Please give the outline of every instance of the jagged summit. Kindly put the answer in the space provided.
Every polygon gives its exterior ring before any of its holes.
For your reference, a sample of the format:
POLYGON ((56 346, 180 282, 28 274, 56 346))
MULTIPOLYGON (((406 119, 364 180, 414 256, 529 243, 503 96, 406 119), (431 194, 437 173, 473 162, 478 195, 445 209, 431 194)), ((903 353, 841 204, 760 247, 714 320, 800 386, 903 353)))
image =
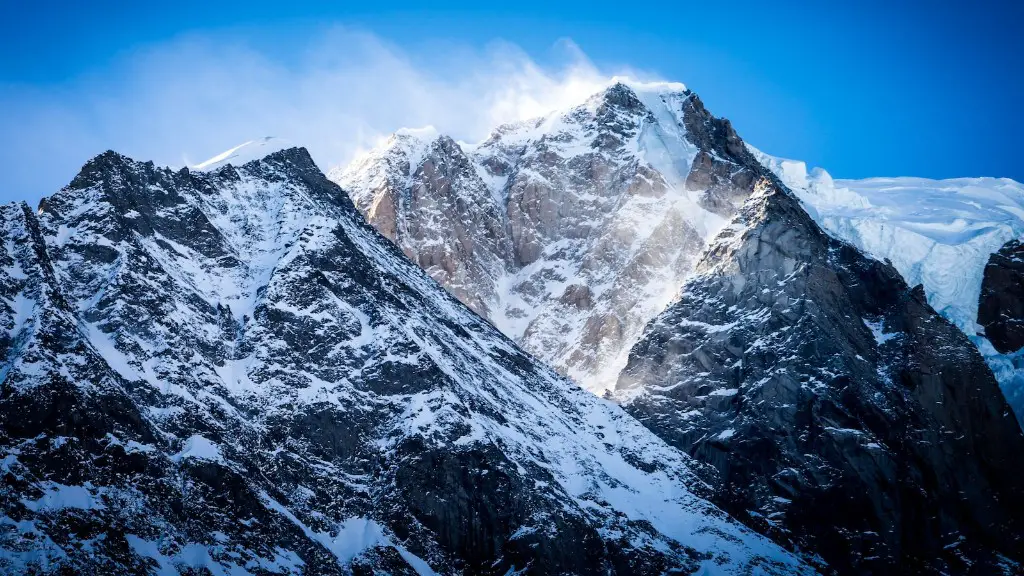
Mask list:
MULTIPOLYGON (((1013 574, 1019 560, 1010 553, 1021 542, 1013 516, 1021 509, 1014 452, 1024 450, 1023 440, 997 387, 971 344, 929 306, 935 287, 908 287, 897 270, 917 285, 920 268, 881 264, 855 249, 876 236, 898 250, 897 234, 877 236, 870 209, 884 206, 881 216, 902 220, 882 181, 863 183, 879 192, 876 200, 849 191, 823 171, 809 171, 800 163, 777 161, 746 145, 729 121, 712 115, 697 95, 680 86, 641 87, 615 82, 579 103, 532 120, 499 126, 481 143, 456 147, 427 144, 352 166, 336 181, 351 192, 363 214, 436 280, 530 352, 596 393, 617 385, 613 397, 667 441, 718 469, 717 501, 757 529, 804 553, 826 571, 890 570, 894 566, 958 572, 973 564, 1013 574), (838 211, 854 223, 830 227, 827 218, 838 211), (971 511, 961 510, 962 499, 972 500, 971 511)), ((899 226, 946 239, 1006 230, 955 222, 936 226, 931 206, 903 198, 914 214, 899 226)), ((956 202, 962 209, 977 204, 1015 218, 1017 202, 1002 202, 1011 195, 987 192, 956 202)), ((1015 282, 1016 269, 1004 264, 991 276, 1015 282)), ((993 301, 993 314, 1017 313, 1016 307, 993 301)))
POLYGON ((737 163, 746 152, 729 123, 713 118, 684 84, 648 83, 618 78, 579 103, 535 119, 499 126, 480 143, 460 145, 432 131, 402 131, 390 137, 383 145, 330 175, 352 198, 369 221, 454 294, 534 354, 592 390, 601 391, 613 385, 630 344, 638 338, 644 323, 672 300, 701 245, 713 236, 753 187, 753 175, 737 163))
POLYGON ((571 108, 581 105, 586 105, 593 108, 603 105, 635 110, 639 104, 652 109, 657 107, 657 101, 670 96, 689 96, 692 92, 682 83, 661 81, 647 82, 625 77, 613 77, 604 88, 590 96, 583 102, 571 108))
MULTIPOLYGON (((499 139, 506 134, 540 127, 547 119, 564 115, 570 115, 576 110, 583 108, 596 109, 603 104, 615 107, 637 109, 641 105, 651 110, 657 108, 659 100, 664 98, 686 96, 691 93, 684 84, 676 82, 663 82, 659 81, 647 82, 624 77, 612 77, 606 87, 587 96, 579 102, 564 109, 554 111, 535 117, 498 125, 482 140, 475 142, 458 142, 466 152, 472 151, 492 140, 499 139)), ((390 135, 380 146, 350 163, 358 165, 366 155, 371 155, 378 150, 391 148, 401 141, 414 141, 421 145, 428 144, 444 134, 431 124, 417 128, 400 128, 390 135)), ((346 167, 340 167, 335 173, 343 172, 346 167)))

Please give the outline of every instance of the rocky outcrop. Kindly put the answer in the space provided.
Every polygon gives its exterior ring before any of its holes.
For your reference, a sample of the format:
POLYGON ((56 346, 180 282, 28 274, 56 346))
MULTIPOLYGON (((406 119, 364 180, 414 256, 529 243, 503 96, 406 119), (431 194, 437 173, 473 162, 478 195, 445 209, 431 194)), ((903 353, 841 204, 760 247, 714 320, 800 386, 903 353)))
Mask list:
POLYGON ((756 174, 750 154, 727 120, 713 118, 696 95, 679 85, 616 83, 577 106, 538 119, 497 128, 483 143, 461 149, 448 139, 433 134, 417 139, 408 132, 398 133, 384 147, 331 176, 345 189, 351 190, 362 213, 454 295, 480 313, 528 351, 597 393, 613 385, 630 346, 638 339, 644 325, 670 302, 703 246, 751 192, 756 174), (437 177, 425 177, 439 163, 458 168, 437 177))
POLYGON ((978 177, 937 180, 913 177, 870 178, 861 180, 835 180, 821 168, 810 169, 803 162, 772 157, 752 149, 753 153, 795 193, 818 224, 830 233, 878 259, 890 261, 908 283, 923 285, 930 304, 943 316, 959 327, 976 345, 994 374, 1017 417, 1024 425, 1024 351, 1000 352, 979 327, 979 309, 986 267, 991 257, 1009 242, 1024 235, 1024 184, 1005 178, 978 177))
POLYGON ((706 209, 727 218, 731 217, 752 191, 759 172, 755 167, 757 163, 727 119, 716 118, 707 111, 699 97, 694 93, 685 103, 683 118, 689 138, 698 146, 699 151, 693 161, 685 183, 686 188, 701 193, 699 203, 706 209))
POLYGON ((406 255, 471 309, 486 317, 496 302, 497 282, 504 275, 512 254, 499 208, 471 162, 456 142, 445 135, 426 141, 412 134, 401 133, 393 136, 383 149, 364 159, 342 182, 347 190, 352 190, 353 200, 366 219, 386 237, 402 248, 406 255), (438 240, 439 230, 444 232, 444 241, 438 240))
MULTIPOLYGON (((618 382, 614 397, 669 442, 715 467, 722 480, 717 501, 758 529, 840 572, 942 571, 995 570, 1018 543, 1016 469, 1009 458, 1021 441, 988 369, 958 331, 934 314, 920 288, 910 290, 898 274, 924 284, 937 310, 958 325, 974 327, 973 305, 959 306, 960 297, 972 293, 973 264, 951 272, 949 266, 987 252, 986 244, 1011 230, 999 218, 1010 218, 1020 186, 1008 181, 871 181, 880 192, 867 200, 798 163, 771 158, 745 145, 728 121, 711 116, 697 95, 679 86, 615 84, 578 106, 532 121, 500 127, 482 144, 462 148, 493 200, 506 239, 499 280, 467 289, 485 302, 489 320, 527 350, 598 393, 618 382), (935 194, 920 210, 913 198, 926 186, 935 194), (976 209, 986 221, 947 224, 976 209), (944 210, 954 214, 939 225, 919 226, 944 210), (875 262, 863 254, 891 256, 892 264, 875 262), (949 194, 952 185, 970 193, 958 200, 949 194), (854 246, 834 240, 820 231, 819 224, 854 246), (895 189, 908 207, 895 206, 895 189), (749 199, 760 181, 762 187, 753 204, 749 199)), ((996 374, 1016 374, 1023 359, 990 355, 981 347, 996 374)), ((361 191, 361 175, 385 163, 358 163, 337 181, 361 191)), ((434 228, 433 246, 458 241, 443 228, 434 228)), ((466 289, 441 282, 466 302, 466 289)))
POLYGON ((1024 347, 1024 244, 1016 240, 1011 240, 1001 247, 999 251, 991 255, 985 268, 982 283, 978 309, 978 322, 984 329, 986 337, 999 352, 1005 354, 1015 352, 1024 347))
POLYGON ((820 569, 840 573, 1013 573, 1020 569, 1024 511, 1024 438, 982 357, 964 334, 929 307, 921 287, 910 288, 891 265, 868 258, 854 248, 825 234, 773 176, 765 172, 758 189, 703 256, 677 301, 647 328, 620 377, 616 393, 629 412, 670 443, 718 469, 716 502, 755 528, 818 561, 820 569))
MULTIPOLYGON (((0 207, 0 548, 0 573, 508 574, 691 573, 707 565, 728 574, 807 572, 793 557, 735 522, 700 496, 708 490, 693 471, 702 467, 660 441, 622 410, 583 391, 537 362, 445 292, 362 219, 346 195, 319 172, 305 150, 292 148, 240 166, 220 165, 210 172, 173 171, 108 152, 90 161, 71 185, 43 201, 38 214, 22 205, 0 207)), ((458 165, 437 163, 422 170, 423 182, 436 182, 458 171, 458 165)))

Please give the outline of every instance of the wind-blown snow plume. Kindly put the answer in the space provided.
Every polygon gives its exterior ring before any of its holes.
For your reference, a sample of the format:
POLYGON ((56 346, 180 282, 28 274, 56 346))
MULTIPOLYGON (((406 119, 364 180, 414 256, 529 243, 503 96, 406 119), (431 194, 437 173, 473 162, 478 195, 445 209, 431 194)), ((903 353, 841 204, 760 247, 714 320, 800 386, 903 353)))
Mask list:
POLYGON ((426 47, 414 55, 369 33, 337 27, 313 35, 286 58, 235 36, 192 36, 132 53, 96 76, 73 80, 45 95, 13 88, 0 95, 0 103, 9 113, 0 118, 0 132, 19 135, 20 146, 0 150, 7 200, 35 199, 52 192, 74 175, 78 167, 98 150, 113 148, 166 165, 192 165, 232 146, 267 134, 305 145, 322 168, 347 161, 401 127, 431 124, 458 139, 481 140, 494 125, 529 118, 577 102, 600 88, 612 74, 597 69, 568 39, 553 46, 554 65, 538 64, 514 44, 495 42, 483 47, 445 45, 443 50, 426 47))

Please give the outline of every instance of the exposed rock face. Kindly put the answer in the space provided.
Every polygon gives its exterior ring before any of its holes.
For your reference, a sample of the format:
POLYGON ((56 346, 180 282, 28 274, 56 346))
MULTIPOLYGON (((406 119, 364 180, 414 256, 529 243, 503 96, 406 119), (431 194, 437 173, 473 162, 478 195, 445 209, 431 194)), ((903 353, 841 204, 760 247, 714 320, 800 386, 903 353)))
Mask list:
POLYGON ((823 570, 841 573, 1014 573, 1020 569, 1024 512, 1024 438, 985 362, 964 334, 930 308, 921 287, 909 288, 892 266, 868 258, 854 248, 825 234, 778 181, 766 173, 757 191, 702 257, 679 299, 648 327, 618 381, 617 395, 629 411, 668 442, 717 468, 720 478, 716 499, 724 508, 779 541, 821 559, 823 570))
MULTIPOLYGON (((987 179, 944 181, 881 179, 859 182, 856 192, 799 163, 772 158, 744 144, 728 121, 712 117, 695 94, 681 88, 618 84, 578 106, 534 121, 499 127, 484 143, 462 149, 478 176, 434 194, 445 197, 462 186, 464 198, 493 202, 501 249, 458 251, 457 223, 420 231, 428 246, 448 246, 458 268, 488 262, 487 282, 441 283, 529 351, 596 392, 618 381, 615 397, 669 442, 714 466, 722 478, 718 503, 779 541, 803 550, 839 572, 947 571, 994 570, 1019 546, 1020 471, 1008 456, 1019 452, 1022 439, 986 366, 957 329, 934 314, 920 287, 911 291, 899 275, 923 284, 935 309, 971 335, 1005 388, 1024 371, 1024 358, 1001 355, 973 333, 981 269, 988 254, 1024 225, 1024 189, 1011 181, 987 179), (755 202, 748 201, 757 182, 764 186, 755 202), (819 225, 851 245, 826 237, 819 225), (893 263, 875 263, 865 253, 893 263)), ((333 177, 371 206, 381 198, 376 180, 406 182, 429 155, 431 138, 408 151, 394 143, 333 177)), ((423 249, 399 238, 396 242, 416 260, 423 249)), ((375 227, 388 228, 369 209, 361 208, 375 227)), ((400 218, 428 220, 408 210, 400 218)))
POLYGON ((454 295, 480 313, 528 351, 597 393, 612 386, 631 346, 640 336, 643 326, 673 299, 700 251, 752 191, 755 173, 745 167, 756 164, 728 122, 711 116, 697 97, 680 85, 616 84, 578 106, 539 119, 497 128, 486 141, 463 150, 448 138, 397 133, 384 147, 331 176, 352 194, 367 220, 389 237, 454 295))
POLYGON ((984 328, 986 337, 999 352, 1005 354, 1015 352, 1024 347, 1024 245, 1013 239, 990 257, 984 271, 978 310, 978 323, 984 328))
POLYGON ((340 180, 347 190, 353 190, 352 197, 357 207, 379 231, 402 248, 406 255, 470 308, 486 317, 496 302, 497 284, 504 274, 512 253, 499 208, 494 202, 491 192, 477 174, 476 168, 456 142, 443 135, 426 141, 414 133, 398 133, 391 138, 385 148, 370 155, 351 168, 358 175, 359 181, 340 180))
POLYGON ((1024 425, 1024 351, 1000 352, 979 329, 979 305, 986 268, 991 257, 1010 241, 1024 236, 1024 184, 1005 178, 961 178, 941 180, 907 177, 854 180, 833 180, 827 172, 818 168, 809 171, 803 162, 772 157, 751 148, 758 160, 771 169, 800 199, 819 225, 832 234, 878 259, 890 261, 910 285, 922 284, 932 307, 960 328, 976 345, 995 375, 1020 422, 1024 425))
MULTIPOLYGON (((108 152, 90 161, 70 185, 42 203, 38 216, 25 206, 0 206, 0 572, 8 573, 231 573, 390 574, 623 573, 691 573, 703 567, 729 574, 806 572, 792 556, 733 521, 698 495, 708 490, 693 474, 702 467, 663 443, 620 409, 558 377, 452 298, 362 220, 344 193, 321 174, 303 149, 287 149, 240 167, 224 165, 211 172, 170 171, 108 152)), ((436 162, 421 171, 425 183, 459 171, 457 164, 436 162)))
POLYGON ((733 128, 729 120, 716 118, 709 113, 697 95, 693 94, 685 104, 683 117, 689 139, 698 145, 699 151, 693 161, 685 184, 688 189, 702 192, 699 202, 702 207, 726 218, 731 217, 752 191, 759 171, 749 168, 756 165, 756 161, 733 128))

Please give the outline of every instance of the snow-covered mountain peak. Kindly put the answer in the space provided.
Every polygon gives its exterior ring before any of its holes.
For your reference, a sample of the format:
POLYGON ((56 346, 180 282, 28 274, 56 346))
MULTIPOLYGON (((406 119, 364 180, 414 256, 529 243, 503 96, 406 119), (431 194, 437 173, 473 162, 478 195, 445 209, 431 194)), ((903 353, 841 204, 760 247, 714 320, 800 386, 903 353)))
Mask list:
POLYGON ((450 148, 460 147, 449 136, 440 134, 432 125, 417 129, 405 128, 399 129, 384 140, 379 146, 360 155, 347 165, 335 167, 328 172, 328 177, 348 192, 357 206, 369 207, 374 201, 374 193, 408 186, 415 172, 434 145, 439 143, 450 148))
POLYGON ((989 259, 1005 245, 1024 236, 1024 184, 1005 178, 959 178, 940 180, 906 177, 854 180, 834 179, 820 167, 809 170, 804 162, 774 157, 749 147, 754 156, 798 196, 806 209, 829 233, 854 245, 876 258, 890 261, 910 285, 923 284, 929 303, 973 340, 995 373, 1019 418, 1024 422, 1024 357, 1020 351, 1007 354, 999 353, 988 340, 979 320, 979 300, 989 259))
POLYGON ((258 139, 245 142, 192 167, 193 169, 201 171, 211 171, 228 164, 240 166, 249 162, 261 159, 272 153, 294 147, 292 143, 285 139, 274 137, 264 137, 258 139))
POLYGON ((615 79, 601 90, 571 106, 538 118, 499 126, 480 144, 460 145, 446 137, 414 130, 396 133, 380 147, 330 176, 348 192, 368 220, 460 299, 530 350, 594 391, 612 385, 630 347, 645 323, 671 300, 703 243, 717 232, 753 187, 752 160, 728 122, 714 118, 683 84, 615 79))
POLYGON ((629 100, 636 99, 640 101, 650 110, 657 108, 659 102, 670 97, 688 96, 692 93, 684 84, 676 82, 645 82, 626 77, 613 77, 609 85, 590 98, 599 98, 611 104, 625 103, 629 100))
MULTIPOLYGON (((518 573, 532 566, 567 574, 661 571, 774 574, 811 573, 795 557, 739 525, 703 499, 702 467, 655 437, 615 405, 585 392, 539 363, 455 300, 364 222, 344 193, 320 173, 303 148, 293 148, 214 172, 167 169, 109 152, 94 158, 71 184, 44 201, 38 214, 18 205, 0 206, 0 354, 1 525, 17 528, 0 531, 0 573, 202 571, 219 573, 518 573)), ((416 183, 451 181, 461 191, 473 176, 451 139, 439 138, 416 183)), ((468 228, 466 239, 484 235, 468 228)))
MULTIPOLYGON (((482 141, 465 147, 468 153, 481 152, 498 147, 512 149, 542 140, 550 144, 583 142, 590 136, 595 128, 616 129, 620 131, 627 128, 637 129, 645 119, 655 122, 665 117, 665 108, 678 104, 691 93, 680 83, 657 82, 647 83, 616 77, 604 88, 578 103, 535 118, 499 125, 482 141)), ((585 148, 576 152, 585 153, 585 148)), ((563 147, 562 152, 568 151, 563 147)))

